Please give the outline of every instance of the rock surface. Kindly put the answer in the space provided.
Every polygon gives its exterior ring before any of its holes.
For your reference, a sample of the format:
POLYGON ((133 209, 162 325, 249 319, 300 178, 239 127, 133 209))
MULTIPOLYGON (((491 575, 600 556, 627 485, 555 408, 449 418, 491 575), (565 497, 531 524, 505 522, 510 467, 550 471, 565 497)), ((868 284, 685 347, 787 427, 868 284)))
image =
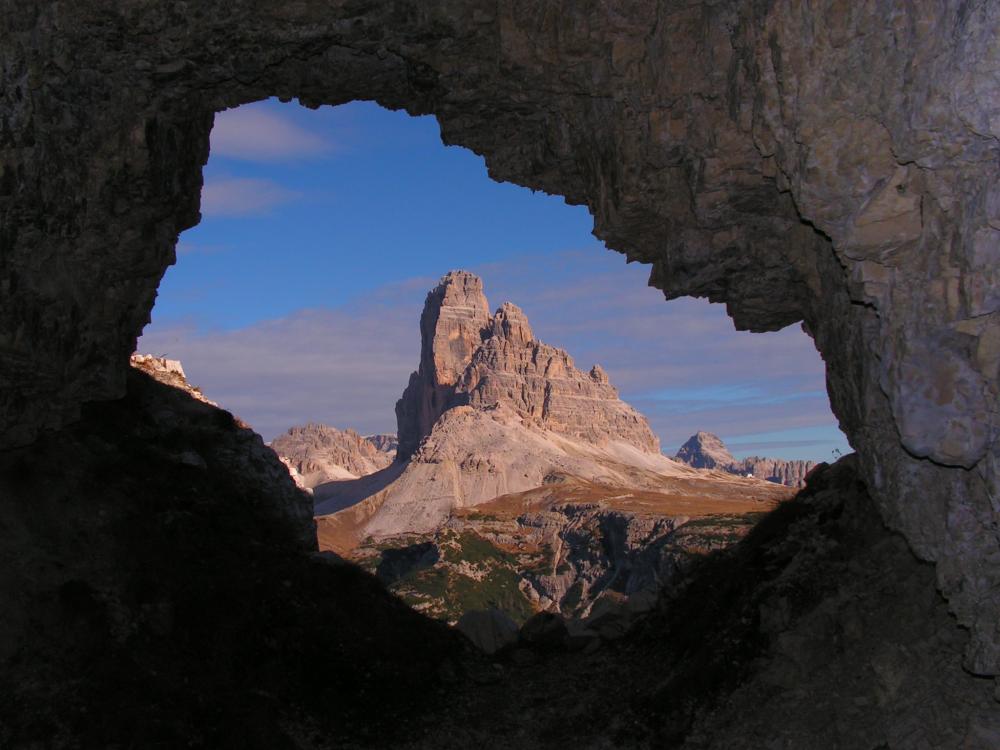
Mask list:
POLYGON ((524 313, 512 303, 504 303, 492 317, 484 316, 486 303, 481 280, 466 272, 451 272, 429 293, 421 318, 421 369, 412 375, 397 408, 402 447, 420 436, 420 442, 403 465, 395 465, 358 481, 334 481, 314 487, 317 517, 340 513, 339 518, 321 521, 321 538, 338 539, 335 549, 343 553, 362 538, 433 532, 444 524, 454 509, 475 506, 496 497, 540 487, 553 477, 566 476, 631 490, 659 490, 678 478, 695 479, 709 495, 720 481, 728 492, 738 494, 748 485, 718 476, 706 476, 660 454, 658 441, 644 417, 622 401, 604 373, 597 365, 587 373, 577 370, 567 352, 537 341, 524 313), (415 432, 413 426, 433 417, 435 421, 415 432))
POLYGON ((766 512, 791 496, 791 491, 769 483, 742 481, 708 483, 702 477, 661 481, 656 491, 588 482, 560 476, 533 490, 502 496, 470 508, 454 509, 444 526, 435 532, 370 539, 349 552, 350 558, 380 578, 395 594, 422 613, 453 623, 472 613, 494 609, 520 624, 539 611, 567 618, 576 630, 591 628, 600 634, 599 617, 620 625, 626 620, 618 615, 653 603, 676 583, 694 560, 738 542, 766 512))
POLYGON ((491 176, 559 195, 592 211, 596 235, 631 258, 653 265, 651 282, 671 297, 692 294, 725 303, 739 328, 768 331, 802 320, 826 362, 832 407, 853 447, 881 516, 922 559, 936 563, 936 581, 957 620, 971 632, 964 665, 975 675, 1000 675, 1000 505, 1000 261, 1000 80, 1000 5, 960 0, 873 0, 867 3, 648 2, 617 5, 502 2, 298 3, 26 3, 4 0, 0 20, 0 435, 4 446, 22 445, 79 417, 83 404, 124 394, 129 360, 180 232, 198 222, 201 178, 214 111, 274 95, 316 106, 361 99, 438 117, 444 140, 484 154, 491 176))
POLYGON ((401 459, 411 457, 445 411, 461 404, 480 409, 503 404, 525 422, 595 443, 612 440, 629 443, 648 451, 659 452, 659 444, 644 418, 621 401, 600 367, 595 365, 588 375, 578 370, 566 351, 537 342, 526 316, 517 306, 507 301, 490 317, 482 282, 475 274, 455 270, 442 278, 440 284, 428 294, 421 317, 421 362, 396 406, 401 459))
POLYGON ((30 447, 0 451, 0 745, 6 750, 140 747, 266 750, 297 747, 305 727, 322 736, 364 739, 368 746, 390 747, 413 738, 412 724, 436 701, 448 668, 456 680, 464 651, 462 640, 444 626, 420 617, 356 567, 317 552, 310 496, 296 489, 285 469, 260 436, 176 383, 180 369, 166 369, 174 382, 163 384, 138 368, 131 369, 125 399, 86 406, 79 424, 46 435, 30 447))
POLYGON ((401 460, 409 458, 432 429, 441 414, 452 406, 455 389, 474 352, 481 344, 483 331, 489 323, 489 311, 481 279, 467 272, 452 272, 443 277, 439 285, 428 293, 420 320, 421 344, 421 357, 418 370, 411 375, 409 383, 396 407, 399 448, 398 455, 401 460))
POLYGON ((793 487, 802 487, 809 472, 816 465, 813 461, 783 459, 753 456, 740 460, 735 459, 718 436, 705 432, 698 432, 682 445, 674 458, 696 468, 717 469, 744 476, 750 476, 793 487))
POLYGON ((311 488, 323 483, 337 480, 352 479, 376 472, 392 463, 394 458, 395 444, 394 436, 380 435, 370 438, 361 436, 352 429, 342 430, 325 425, 311 423, 306 425, 293 427, 270 442, 271 448, 301 476, 304 486, 311 488))

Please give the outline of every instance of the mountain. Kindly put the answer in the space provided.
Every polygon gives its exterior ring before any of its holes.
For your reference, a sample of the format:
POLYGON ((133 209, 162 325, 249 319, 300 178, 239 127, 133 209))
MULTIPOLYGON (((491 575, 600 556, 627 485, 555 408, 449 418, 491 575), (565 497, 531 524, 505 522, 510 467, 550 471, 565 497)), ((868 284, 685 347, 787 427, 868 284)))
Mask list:
MULTIPOLYGON (((491 315, 480 278, 461 271, 447 274, 427 296, 421 318, 421 359, 396 406, 399 440, 397 461, 374 473, 352 480, 327 482, 313 488, 319 547, 348 557, 370 570, 415 609, 455 623, 471 612, 498 610, 518 624, 543 611, 594 624, 614 609, 648 603, 696 557, 732 544, 747 532, 757 517, 792 495, 787 488, 720 470, 696 468, 665 456, 645 417, 623 402, 600 366, 581 371, 566 351, 538 341, 523 310, 507 301, 491 315)), ((492 632, 496 618, 484 616, 477 620, 492 632)))
POLYGON ((364 438, 352 429, 342 430, 322 424, 311 423, 306 425, 293 427, 269 443, 283 461, 300 475, 302 486, 309 488, 334 480, 353 479, 376 472, 390 465, 394 459, 396 444, 394 435, 377 435, 364 438))
POLYGON ((739 460, 735 459, 719 437, 711 433, 699 431, 681 446, 676 455, 677 460, 695 468, 716 469, 738 475, 759 478, 767 481, 792 487, 804 487, 806 476, 816 464, 812 461, 800 460, 791 460, 754 456, 739 460))
POLYGON ((421 360, 396 407, 401 464, 355 482, 335 482, 315 487, 318 517, 332 514, 364 501, 354 512, 357 538, 431 532, 443 524, 454 509, 474 506, 496 497, 540 487, 549 476, 559 475, 621 487, 657 489, 667 477, 696 476, 692 469, 661 454, 657 439, 644 417, 622 401, 601 368, 579 371, 568 353, 537 340, 523 311, 507 302, 490 317, 480 278, 462 271, 449 273, 428 295, 421 318, 421 360))
POLYGON ((399 457, 404 460, 414 454, 445 412, 457 406, 468 405, 480 410, 502 405, 513 411, 524 423, 594 444, 615 440, 631 444, 644 452, 659 453, 659 443, 643 416, 622 402, 602 369, 596 365, 586 374, 576 369, 568 353, 537 341, 525 315, 517 306, 506 301, 491 318, 481 279, 469 272, 457 271, 447 274, 427 296, 421 318, 421 360, 396 407, 399 435, 399 457))

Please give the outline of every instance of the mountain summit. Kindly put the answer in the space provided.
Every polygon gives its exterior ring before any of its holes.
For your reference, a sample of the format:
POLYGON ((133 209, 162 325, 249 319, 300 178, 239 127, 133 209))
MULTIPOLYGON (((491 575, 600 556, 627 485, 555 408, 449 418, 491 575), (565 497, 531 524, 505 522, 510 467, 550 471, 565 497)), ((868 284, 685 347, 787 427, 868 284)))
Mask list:
POLYGON ((477 505, 504 494, 527 491, 560 476, 630 488, 660 487, 665 477, 693 475, 693 470, 661 454, 658 440, 644 417, 622 401, 603 370, 596 365, 588 371, 578 370, 568 352, 538 341, 523 310, 507 301, 491 316, 481 280, 470 272, 449 272, 427 296, 421 319, 421 359, 396 407, 399 443, 396 464, 354 482, 334 482, 316 488, 317 515, 325 516, 351 507, 357 532, 373 536, 428 532, 444 523, 453 509, 477 505))
POLYGON ((399 460, 410 457, 446 410, 466 404, 477 409, 507 407, 525 421, 540 428, 597 444, 613 440, 626 442, 645 452, 659 453, 659 443, 644 417, 622 401, 602 369, 596 365, 587 373, 578 370, 567 352, 538 341, 523 310, 507 301, 490 317, 481 279, 467 271, 453 271, 443 277, 438 286, 428 294, 421 318, 421 362, 396 406, 399 435, 399 460))
POLYGON ((792 487, 804 487, 806 475, 817 465, 812 461, 753 456, 740 460, 735 459, 720 438, 712 433, 699 431, 682 445, 675 456, 677 460, 696 468, 705 469, 715 469, 739 475, 759 478, 768 481, 792 487))

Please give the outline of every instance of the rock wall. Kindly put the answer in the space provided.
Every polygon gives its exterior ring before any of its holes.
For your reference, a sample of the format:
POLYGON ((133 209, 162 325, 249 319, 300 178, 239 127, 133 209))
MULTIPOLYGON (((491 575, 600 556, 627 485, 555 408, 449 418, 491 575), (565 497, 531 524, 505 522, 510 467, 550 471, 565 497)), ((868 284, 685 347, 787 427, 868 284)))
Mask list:
POLYGON ((758 478, 792 487, 804 487, 806 476, 815 465, 813 461, 779 459, 767 457, 752 456, 742 460, 740 464, 744 469, 743 473, 751 475, 758 478))
POLYGON ((659 442, 645 418, 621 400, 602 369, 596 364, 587 375, 577 369, 567 351, 538 342, 522 309, 507 301, 490 317, 481 279, 466 271, 450 271, 427 296, 421 318, 421 361, 396 405, 399 436, 398 456, 403 460, 412 456, 446 410, 465 404, 481 411, 502 405, 529 424, 601 445, 612 439, 634 445, 642 451, 659 453, 659 442))
POLYGON ((651 282, 671 297, 688 294, 725 302, 738 328, 764 331, 803 321, 827 364, 831 404, 862 463, 862 471, 883 516, 922 558, 937 562, 937 581, 959 622, 972 630, 965 666, 975 674, 1000 674, 1000 507, 997 382, 1000 365, 1000 142, 1000 5, 962 0, 873 0, 867 3, 723 2, 499 2, 299 3, 213 2, 154 5, 139 1, 3 3, 0 17, 0 416, 4 446, 29 443, 42 431, 74 419, 82 402, 122 395, 127 364, 180 231, 198 221, 198 195, 214 111, 271 95, 315 106, 363 98, 440 118, 444 140, 484 153, 492 177, 559 194, 592 210, 596 234, 631 259, 653 264, 651 282))
POLYGON ((447 274, 436 287, 428 293, 420 320, 421 342, 421 357, 418 370, 411 374, 408 385, 396 405, 398 440, 397 455, 402 461, 410 457, 444 411, 451 405, 455 389, 476 348, 481 344, 483 331, 491 318, 481 279, 472 274, 460 271, 447 274))

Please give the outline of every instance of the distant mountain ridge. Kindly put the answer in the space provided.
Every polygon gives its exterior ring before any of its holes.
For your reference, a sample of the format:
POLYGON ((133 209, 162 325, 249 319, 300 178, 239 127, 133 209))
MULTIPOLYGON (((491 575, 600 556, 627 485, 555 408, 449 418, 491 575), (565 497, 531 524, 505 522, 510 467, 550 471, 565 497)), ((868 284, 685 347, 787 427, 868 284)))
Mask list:
POLYGON ((712 433, 699 431, 681 446, 675 457, 679 460, 695 468, 708 469, 716 469, 743 476, 749 476, 792 487, 803 487, 806 475, 816 466, 816 462, 805 460, 789 460, 776 458, 753 456, 740 460, 734 458, 721 439, 712 433))
POLYGON ((352 479, 373 473, 390 465, 395 458, 396 440, 395 435, 383 434, 364 437, 352 429, 341 430, 331 426, 315 423, 310 423, 302 426, 295 426, 271 441, 270 446, 282 459, 300 475, 302 485, 308 488, 334 480, 352 479))

